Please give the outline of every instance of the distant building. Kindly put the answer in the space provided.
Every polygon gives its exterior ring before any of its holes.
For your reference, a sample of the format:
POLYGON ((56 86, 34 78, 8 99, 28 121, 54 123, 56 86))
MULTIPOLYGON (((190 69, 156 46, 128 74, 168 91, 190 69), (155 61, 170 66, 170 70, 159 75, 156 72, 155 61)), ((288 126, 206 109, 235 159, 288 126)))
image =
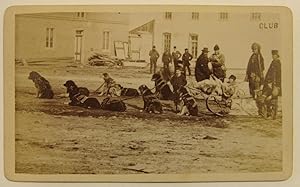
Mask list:
MULTIPOLYGON (((27 14, 21 14, 16 16, 16 58, 21 58, 29 60, 40 59, 70 58, 72 60, 83 63, 87 62, 87 54, 91 51, 95 50, 110 55, 116 55, 115 43, 118 42, 117 46, 123 45, 128 48, 128 15, 119 13, 97 13, 76 12, 72 13, 49 13, 27 14)), ((125 58, 127 54, 122 54, 125 58)))
MULTIPOLYGON (((219 45, 226 58, 226 64, 230 67, 236 67, 243 68, 245 67, 251 53, 250 45, 254 42, 261 43, 263 55, 267 57, 267 61, 271 59, 270 52, 273 48, 280 50, 280 19, 279 14, 273 13, 247 12, 191 12, 187 13, 177 12, 166 12, 162 13, 152 14, 150 18, 139 26, 130 30, 130 57, 148 60, 148 52, 154 44, 161 55, 166 50, 173 50, 173 45, 182 52, 187 47, 195 59, 200 55, 203 47, 208 47, 212 53, 214 44, 219 45)), ((147 13, 144 13, 144 17, 147 17, 147 13)), ((141 12, 141 17, 143 16, 141 12)))

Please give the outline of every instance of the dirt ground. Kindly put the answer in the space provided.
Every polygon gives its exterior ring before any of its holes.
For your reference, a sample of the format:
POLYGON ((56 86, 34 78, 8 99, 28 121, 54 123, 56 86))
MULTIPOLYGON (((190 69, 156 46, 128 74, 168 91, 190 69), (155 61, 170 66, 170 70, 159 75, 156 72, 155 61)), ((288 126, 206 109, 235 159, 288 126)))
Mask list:
MULTIPOLYGON (((216 117, 208 112, 203 101, 199 101, 200 113, 198 117, 179 116, 174 114, 172 102, 163 102, 165 112, 161 114, 150 114, 139 112, 142 106, 142 99, 138 98, 125 101, 127 105, 127 111, 122 113, 99 110, 90 110, 77 107, 67 106, 68 98, 57 96, 66 92, 63 83, 67 80, 72 79, 80 86, 84 86, 93 91, 102 83, 101 76, 103 72, 108 72, 118 82, 127 87, 137 88, 141 83, 153 87, 147 68, 137 67, 127 67, 120 69, 101 67, 91 67, 61 64, 51 65, 20 66, 16 67, 16 173, 53 174, 115 174, 148 173, 160 174, 183 173, 269 172, 282 170, 282 125, 281 115, 275 120, 266 120, 256 116, 255 106, 249 98, 244 100, 252 114, 247 113, 238 106, 238 100, 230 115, 223 117, 216 117), (49 80, 56 95, 52 100, 35 98, 35 91, 33 82, 27 79, 29 72, 34 70, 40 73, 49 80)), ((239 80, 243 78, 243 73, 235 72, 239 80)), ((246 88, 245 84, 241 84, 242 89, 246 88)))

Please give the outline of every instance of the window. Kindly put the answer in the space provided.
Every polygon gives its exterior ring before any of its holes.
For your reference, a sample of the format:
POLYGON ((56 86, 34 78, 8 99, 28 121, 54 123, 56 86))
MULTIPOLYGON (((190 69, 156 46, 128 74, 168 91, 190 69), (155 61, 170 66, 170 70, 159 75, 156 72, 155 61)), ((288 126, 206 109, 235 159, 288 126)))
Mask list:
POLYGON ((85 12, 77 12, 76 15, 77 18, 85 18, 86 15, 85 12))
POLYGON ((192 20, 199 20, 199 13, 197 12, 192 12, 192 20))
POLYGON ((104 31, 103 34, 103 49, 105 50, 109 50, 110 38, 110 32, 108 31, 104 31))
POLYGON ((172 19, 172 12, 165 12, 165 19, 170 20, 172 19))
POLYGON ((53 35, 54 29, 55 28, 46 28, 46 48, 53 48, 54 44, 53 42, 54 42, 53 38, 54 34, 53 35))
POLYGON ((251 13, 250 16, 250 20, 255 21, 260 21, 261 19, 261 13, 257 12, 253 12, 255 13, 251 13))
POLYGON ((192 56, 195 58, 197 58, 198 52, 198 35, 196 34, 190 34, 190 43, 192 56))
POLYGON ((164 42, 164 51, 165 51, 169 50, 170 52, 171 46, 171 33, 165 33, 163 34, 164 42))
POLYGON ((226 12, 220 12, 219 15, 219 20, 223 21, 227 21, 229 17, 229 14, 226 12))

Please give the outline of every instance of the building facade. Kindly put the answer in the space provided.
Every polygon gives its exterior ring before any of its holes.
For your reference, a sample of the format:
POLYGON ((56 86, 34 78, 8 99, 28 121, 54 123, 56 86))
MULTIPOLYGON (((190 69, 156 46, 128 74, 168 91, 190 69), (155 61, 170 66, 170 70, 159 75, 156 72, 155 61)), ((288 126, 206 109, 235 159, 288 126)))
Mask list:
POLYGON ((105 54, 112 55, 116 55, 115 50, 115 42, 123 43, 128 45, 128 15, 119 13, 96 13, 75 12, 71 13, 50 13, 28 14, 16 15, 16 27, 15 31, 16 39, 16 58, 21 58, 27 60, 55 58, 69 58, 81 63, 86 63, 90 51, 98 51, 105 54))
MULTIPOLYGON (((214 44, 219 45, 226 58, 226 63, 228 67, 245 68, 245 67, 252 52, 250 47, 253 42, 257 42, 261 44, 263 54, 266 58, 267 62, 271 60, 270 50, 275 49, 280 50, 280 19, 279 14, 273 13, 263 13, 252 11, 254 12, 190 12, 186 13, 180 12, 163 12, 150 15, 146 22, 130 30, 130 34, 131 38, 140 38, 143 44, 140 44, 140 58, 149 59, 147 52, 154 44, 161 55, 166 50, 173 50, 173 46, 183 53, 185 48, 188 48, 190 53, 196 58, 200 55, 203 47, 208 47, 212 53, 214 44), (141 46, 148 46, 147 50, 141 48, 141 46)), ((136 43, 133 53, 139 50, 136 43)), ((145 18, 148 15, 144 14, 145 18)))

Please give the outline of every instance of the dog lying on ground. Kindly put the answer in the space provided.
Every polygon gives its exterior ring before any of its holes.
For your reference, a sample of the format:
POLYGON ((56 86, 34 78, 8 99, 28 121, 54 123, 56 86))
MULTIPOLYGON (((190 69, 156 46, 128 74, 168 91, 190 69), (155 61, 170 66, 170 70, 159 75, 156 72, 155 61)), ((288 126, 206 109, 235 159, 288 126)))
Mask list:
POLYGON ((120 93, 118 94, 121 96, 139 96, 139 93, 137 89, 131 88, 127 88, 123 87, 119 84, 117 84, 116 87, 118 88, 120 93))
POLYGON ((101 109, 106 110, 115 111, 124 112, 126 110, 126 106, 124 102, 119 100, 112 99, 109 97, 108 97, 104 99, 101 104, 101 109))
POLYGON ((183 104, 181 111, 179 114, 180 115, 184 115, 184 114, 188 115, 197 116, 198 114, 198 108, 197 103, 193 97, 191 96, 186 88, 187 87, 180 87, 178 91, 179 95, 179 100, 181 100, 183 104))
POLYGON ((161 113, 163 112, 162 105, 161 103, 155 94, 153 94, 149 88, 145 85, 141 85, 139 88, 139 90, 142 96, 144 103, 143 111, 150 113, 157 113, 155 112, 161 113))
POLYGON ((70 101, 69 105, 74 106, 80 106, 86 108, 96 109, 100 109, 101 107, 100 103, 99 102, 96 98, 88 98, 90 97, 86 96, 87 92, 86 89, 79 89, 73 80, 69 80, 63 85, 67 88, 67 92, 69 95, 70 101))
POLYGON ((165 80, 164 81, 160 74, 156 73, 154 74, 153 75, 151 80, 155 82, 156 92, 157 93, 159 93, 159 99, 166 100, 174 100, 174 95, 170 87, 165 80))
POLYGON ((36 97, 41 98, 52 99, 54 95, 54 94, 50 85, 49 81, 48 81, 38 73, 34 71, 33 71, 31 72, 30 73, 28 79, 32 80, 34 83, 37 90, 37 94, 36 97))
MULTIPOLYGON (((79 93, 88 97, 90 93, 90 91, 85 87, 78 87, 78 89, 79 93)), ((74 81, 70 80, 68 80, 68 82, 67 80, 65 84, 68 85, 76 85, 77 86, 74 81)))

